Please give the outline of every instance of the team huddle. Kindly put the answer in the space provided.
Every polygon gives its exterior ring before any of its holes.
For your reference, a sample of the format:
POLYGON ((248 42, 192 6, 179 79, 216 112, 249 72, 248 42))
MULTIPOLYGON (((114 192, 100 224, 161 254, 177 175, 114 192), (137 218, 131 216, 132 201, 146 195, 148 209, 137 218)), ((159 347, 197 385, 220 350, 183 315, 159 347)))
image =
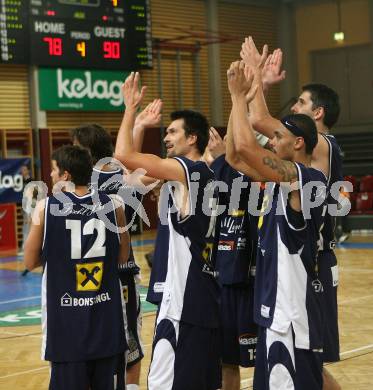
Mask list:
POLYGON ((157 98, 140 113, 139 109, 146 94, 146 86, 140 87, 139 73, 131 73, 121 87, 126 107, 114 149, 109 133, 97 125, 80 126, 71 132, 72 146, 57 148, 52 157, 53 195, 38 202, 25 248, 25 263, 28 270, 43 265, 42 292, 42 357, 51 363, 50 390, 139 389, 141 362, 144 352, 141 340, 141 313, 138 287, 140 272, 132 250, 129 229, 137 213, 143 217, 142 196, 162 180, 159 202, 159 221, 147 300, 158 305, 147 386, 152 390, 234 390, 240 388, 240 367, 255 367, 253 386, 255 390, 291 390, 341 389, 322 364, 339 360, 339 345, 337 303, 338 269, 334 249, 334 218, 329 211, 331 204, 338 208, 338 196, 333 196, 331 189, 343 180, 341 153, 334 137, 328 134, 340 115, 338 95, 324 84, 305 85, 290 114, 279 120, 270 115, 265 98, 268 89, 285 78, 280 48, 268 55, 267 45, 260 54, 250 36, 242 43, 241 60, 232 63, 227 72, 227 81, 232 103, 226 134, 223 139, 201 113, 190 110, 174 111, 164 137, 167 158, 141 152, 145 129, 160 126, 162 102, 157 98), (140 167, 145 174, 135 174, 140 167))

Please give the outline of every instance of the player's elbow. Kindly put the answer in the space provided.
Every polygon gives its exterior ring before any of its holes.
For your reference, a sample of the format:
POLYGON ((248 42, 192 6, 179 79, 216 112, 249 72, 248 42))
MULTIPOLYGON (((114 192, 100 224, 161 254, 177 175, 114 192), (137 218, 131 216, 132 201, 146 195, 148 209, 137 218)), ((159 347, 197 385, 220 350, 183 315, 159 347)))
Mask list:
POLYGON ((225 159, 228 164, 232 166, 235 162, 236 158, 234 154, 234 153, 231 152, 227 150, 226 154, 225 155, 225 159))
POLYGON ((36 268, 40 265, 40 259, 39 255, 37 255, 35 251, 29 250, 25 245, 24 256, 24 264, 26 269, 30 271, 34 270, 36 268))
POLYGON ((234 158, 238 159, 239 157, 243 155, 250 154, 250 145, 241 137, 240 137, 235 144, 236 151, 236 155, 234 158))
POLYGON ((226 153, 225 158, 226 161, 232 168, 237 169, 236 166, 237 168, 240 159, 237 153, 226 153))
POLYGON ((125 153, 119 149, 118 151, 116 147, 115 152, 113 157, 117 160, 121 162, 127 169, 136 169, 137 167, 135 166, 133 157, 134 153, 125 153))

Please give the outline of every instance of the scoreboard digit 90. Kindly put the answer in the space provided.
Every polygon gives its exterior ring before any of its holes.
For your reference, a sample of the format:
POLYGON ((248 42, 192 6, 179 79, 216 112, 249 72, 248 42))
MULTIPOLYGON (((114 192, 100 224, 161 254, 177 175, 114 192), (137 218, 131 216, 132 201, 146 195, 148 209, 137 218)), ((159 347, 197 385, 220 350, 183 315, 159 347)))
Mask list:
POLYGON ((28 31, 26 42, 28 39, 29 54, 26 56, 31 64, 46 66, 63 67, 74 67, 127 70, 132 69, 148 68, 152 66, 151 26, 149 0, 29 0, 29 11, 28 26, 23 29, 28 31))

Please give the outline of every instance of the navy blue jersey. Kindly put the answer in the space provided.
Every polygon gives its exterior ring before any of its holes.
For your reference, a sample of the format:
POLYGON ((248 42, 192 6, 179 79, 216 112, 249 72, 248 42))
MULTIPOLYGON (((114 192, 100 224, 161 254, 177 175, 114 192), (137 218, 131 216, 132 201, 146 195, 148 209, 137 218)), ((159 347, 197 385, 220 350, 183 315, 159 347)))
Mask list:
MULTIPOLYGON (((97 184, 98 190, 103 192, 109 195, 117 195, 120 189, 125 187, 128 191, 128 196, 135 196, 141 204, 143 196, 133 188, 131 188, 125 185, 123 179, 123 171, 121 168, 111 171, 105 171, 94 168, 92 178, 97 177, 97 184)), ((130 252, 128 261, 124 264, 120 266, 121 272, 129 272, 132 274, 139 274, 141 268, 136 264, 133 252, 132 246, 130 243, 130 252)), ((135 209, 128 204, 125 199, 125 213, 127 226, 129 224, 133 224, 137 215, 135 209)), ((128 232, 131 233, 131 228, 128 232)))
POLYGON ((263 201, 262 210, 270 210, 267 214, 258 219, 259 236, 256 267, 254 313, 254 319, 259 325, 284 334, 292 324, 295 335, 295 341, 297 348, 307 349, 322 348, 322 333, 320 303, 320 295, 322 287, 317 274, 317 244, 323 220, 323 205, 311 208, 307 220, 307 198, 315 199, 320 196, 325 201, 326 179, 322 172, 312 168, 307 168, 296 162, 302 207, 302 212, 298 213, 291 209, 284 197, 284 191, 276 183, 267 183, 272 186, 273 201, 270 205, 270 197, 266 194, 263 201))
POLYGON ((162 301, 164 285, 166 279, 168 262, 169 233, 169 229, 168 224, 163 224, 159 221, 158 225, 153 257, 151 273, 150 277, 148 293, 146 298, 148 302, 158 305, 162 301))
MULTIPOLYGON (((217 191, 214 185, 214 175, 205 162, 199 161, 194 162, 184 157, 175 157, 184 169, 188 188, 189 210, 188 216, 182 217, 175 201, 179 194, 177 191, 171 191, 172 197, 168 216, 170 237, 169 241, 168 262, 167 273, 162 300, 159 313, 160 318, 171 318, 195 325, 214 328, 219 326, 219 308, 218 303, 219 289, 213 264, 215 218, 211 212, 211 208, 217 205, 217 191), (177 211, 172 212, 174 206, 177 211)), ((173 184, 169 182, 169 187, 173 184)))
POLYGON ((86 361, 111 356, 124 352, 126 346, 123 315, 123 302, 118 273, 119 237, 117 232, 109 230, 99 218, 98 210, 104 205, 113 207, 105 216, 116 227, 116 218, 112 201, 106 194, 99 194, 98 201, 90 194, 80 197, 72 193, 62 192, 67 198, 63 203, 54 196, 47 198, 45 212, 44 240, 42 250, 42 259, 44 266, 42 285, 42 317, 43 339, 43 357, 47 360, 58 362, 86 361))
MULTIPOLYGON (((329 174, 327 184, 327 188, 329 194, 327 198, 327 204, 331 205, 331 204, 335 205, 339 202, 330 195, 330 188, 335 182, 343 180, 342 165, 342 153, 340 148, 334 136, 330 135, 322 135, 328 143, 329 147, 329 174)), ((327 250, 332 248, 335 241, 335 235, 336 217, 330 215, 329 212, 326 212, 324 223, 324 225, 321 231, 319 248, 322 250, 327 250)))
POLYGON ((225 211, 218 217, 217 222, 220 226, 216 256, 216 269, 219 275, 218 279, 220 283, 228 285, 240 283, 247 283, 251 280, 250 273, 251 266, 255 266, 255 262, 257 235, 257 219, 249 214, 248 209, 248 203, 251 185, 251 179, 237 171, 228 164, 225 159, 225 155, 219 157, 212 163, 211 168, 214 171, 216 180, 224 181, 228 186, 228 192, 221 192, 219 195, 219 205, 225 207, 225 211), (229 207, 233 191, 240 192, 238 206, 229 211, 229 207), (240 180, 247 188, 232 187, 235 180, 240 180))

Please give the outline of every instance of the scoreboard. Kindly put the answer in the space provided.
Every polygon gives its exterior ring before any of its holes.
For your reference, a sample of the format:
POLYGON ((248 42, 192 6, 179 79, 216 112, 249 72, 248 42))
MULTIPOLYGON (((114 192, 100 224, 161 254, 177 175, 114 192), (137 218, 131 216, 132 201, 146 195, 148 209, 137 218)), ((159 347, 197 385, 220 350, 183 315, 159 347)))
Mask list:
POLYGON ((1 10, 0 28, 1 42, 1 63, 26 63, 43 66, 89 68, 128 70, 146 68, 150 68, 152 64, 152 45, 150 11, 149 0, 0 0, 1 10))

